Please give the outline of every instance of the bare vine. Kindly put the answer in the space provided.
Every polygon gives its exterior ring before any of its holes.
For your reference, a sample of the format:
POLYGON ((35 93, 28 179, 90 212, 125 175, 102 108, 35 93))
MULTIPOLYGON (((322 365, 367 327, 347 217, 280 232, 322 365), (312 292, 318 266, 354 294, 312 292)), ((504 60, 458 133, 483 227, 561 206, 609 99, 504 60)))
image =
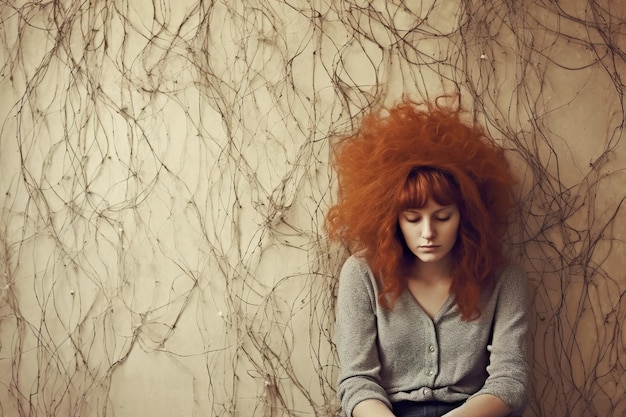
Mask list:
POLYGON ((432 0, 428 1, 232 0, 159 2, 120 0, 0 1, 0 270, 0 416, 123 416, 127 415, 260 416, 340 416, 334 389, 337 367, 333 339, 336 274, 347 253, 325 240, 323 213, 333 200, 334 178, 327 161, 334 137, 354 129, 364 111, 408 97, 420 100, 455 91, 495 138, 506 147, 519 178, 519 213, 510 235, 512 256, 529 272, 533 286, 533 390, 527 416, 623 416, 626 412, 625 304, 626 280, 621 259, 625 249, 625 144, 626 6, 612 0, 542 0, 522 1, 432 0))

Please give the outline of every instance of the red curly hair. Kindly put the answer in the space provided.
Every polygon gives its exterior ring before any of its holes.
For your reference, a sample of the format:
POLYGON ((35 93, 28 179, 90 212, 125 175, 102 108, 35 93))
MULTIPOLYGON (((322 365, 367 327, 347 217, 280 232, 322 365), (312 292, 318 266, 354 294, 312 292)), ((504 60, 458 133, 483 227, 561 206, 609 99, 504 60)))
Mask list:
POLYGON ((398 226, 398 215, 408 208, 421 208, 431 196, 439 205, 458 204, 461 215, 458 237, 452 252, 455 260, 451 289, 462 317, 469 320, 477 318, 480 314, 479 302, 482 294, 494 285, 498 269, 506 262, 502 242, 513 203, 513 180, 503 149, 486 136, 484 129, 475 122, 465 122, 461 110, 440 105, 438 100, 421 104, 405 101, 390 109, 373 113, 365 117, 357 134, 340 139, 333 152, 333 162, 339 181, 338 203, 329 209, 326 218, 326 228, 330 238, 347 243, 352 253, 362 251, 379 284, 379 304, 390 309, 406 287, 406 266, 412 255, 405 243, 398 226))

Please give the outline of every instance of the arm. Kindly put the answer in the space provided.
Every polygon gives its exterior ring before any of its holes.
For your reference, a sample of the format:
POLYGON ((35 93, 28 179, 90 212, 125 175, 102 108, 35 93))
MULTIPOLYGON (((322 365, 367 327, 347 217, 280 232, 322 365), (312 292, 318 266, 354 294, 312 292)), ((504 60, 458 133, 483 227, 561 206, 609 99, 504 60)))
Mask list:
POLYGON ((525 272, 512 266, 503 275, 498 289, 495 312, 493 320, 493 334, 491 344, 487 347, 490 353, 489 362, 487 369, 489 375, 483 387, 475 394, 461 407, 446 415, 446 417, 495 417, 506 416, 513 412, 521 412, 526 404, 529 374, 527 358, 528 310, 528 285, 525 272))
POLYGON ((377 340, 378 332, 376 315, 377 303, 374 285, 370 278, 369 269, 363 260, 351 256, 346 262, 340 273, 336 315, 336 330, 335 334, 340 367, 338 383, 338 395, 345 413, 349 416, 355 411, 354 417, 381 416, 386 416, 382 412, 390 412, 391 406, 380 380, 380 364, 377 340), (381 405, 386 410, 380 410, 381 405), (357 405, 361 411, 356 410, 357 405), (382 414, 376 414, 379 410, 382 414))
POLYGON ((442 417, 507 417, 512 410, 506 403, 494 395, 488 394, 484 394, 468 399, 462 406, 447 413, 442 417))
POLYGON ((391 410, 382 402, 378 400, 373 399, 369 399, 361 402, 357 404, 352 413, 352 417, 395 417, 391 410))

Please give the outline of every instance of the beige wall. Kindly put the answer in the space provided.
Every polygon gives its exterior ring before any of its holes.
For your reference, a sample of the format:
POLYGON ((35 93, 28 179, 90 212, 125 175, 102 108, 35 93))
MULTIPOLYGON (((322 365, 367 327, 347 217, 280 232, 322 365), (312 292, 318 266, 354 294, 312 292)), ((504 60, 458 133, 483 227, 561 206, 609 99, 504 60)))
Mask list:
POLYGON ((626 76, 626 7, 615 1, 406 1, 331 1, 278 0, 194 2, 104 1, 29 2, 9 0, 0 4, 0 378, 0 416, 337 416, 334 389, 337 365, 332 346, 334 287, 344 253, 326 241, 321 221, 333 196, 333 177, 328 167, 329 139, 354 127, 368 107, 396 102, 404 94, 418 100, 457 90, 494 137, 507 147, 520 181, 521 211, 510 235, 515 256, 529 273, 533 287, 533 392, 527 416, 621 416, 626 412, 625 297, 626 190, 623 83, 626 76))

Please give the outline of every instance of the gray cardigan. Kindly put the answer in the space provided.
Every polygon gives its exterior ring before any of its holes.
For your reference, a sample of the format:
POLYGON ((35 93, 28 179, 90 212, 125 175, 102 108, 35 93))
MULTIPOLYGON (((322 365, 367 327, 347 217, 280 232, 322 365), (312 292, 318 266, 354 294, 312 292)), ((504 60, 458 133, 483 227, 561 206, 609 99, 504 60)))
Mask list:
POLYGON ((526 273, 511 265, 502 273, 493 291, 481 301, 481 317, 473 321, 462 321, 451 294, 433 320, 424 312, 408 290, 401 295, 392 311, 382 309, 377 302, 378 292, 374 276, 364 259, 352 255, 344 264, 340 276, 337 306, 336 340, 340 364, 338 395, 345 413, 351 417, 353 408, 360 402, 367 399, 378 399, 391 408, 391 403, 402 400, 424 401, 435 400, 449 402, 463 401, 473 396, 487 393, 497 396, 515 411, 514 415, 521 414, 526 403, 529 372, 526 358, 528 325, 527 286, 526 273))

